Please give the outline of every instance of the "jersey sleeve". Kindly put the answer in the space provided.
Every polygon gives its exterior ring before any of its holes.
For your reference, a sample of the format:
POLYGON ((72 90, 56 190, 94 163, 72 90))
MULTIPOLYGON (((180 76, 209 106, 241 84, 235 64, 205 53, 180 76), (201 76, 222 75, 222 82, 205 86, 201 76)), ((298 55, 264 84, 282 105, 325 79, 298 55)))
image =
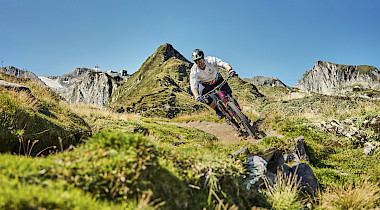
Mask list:
POLYGON ((190 85, 191 89, 196 88, 197 88, 198 78, 197 80, 196 69, 195 70, 194 65, 191 69, 190 78, 190 85))
POLYGON ((211 60, 214 66, 217 67, 221 67, 225 69, 226 69, 229 64, 225 62, 220 59, 215 57, 211 57, 211 60))

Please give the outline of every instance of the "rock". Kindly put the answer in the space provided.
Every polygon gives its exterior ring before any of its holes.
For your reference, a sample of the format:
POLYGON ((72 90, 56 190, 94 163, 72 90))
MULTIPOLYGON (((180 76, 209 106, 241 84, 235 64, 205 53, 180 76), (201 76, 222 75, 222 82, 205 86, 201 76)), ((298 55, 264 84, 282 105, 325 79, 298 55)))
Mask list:
POLYGON ((38 76, 43 82, 57 93, 66 99, 69 103, 86 103, 94 105, 98 107, 102 107, 106 106, 107 102, 110 98, 113 93, 122 82, 123 82, 124 78, 118 75, 108 74, 107 73, 86 68, 77 68, 70 73, 60 76, 56 77, 52 76, 38 76))
POLYGON ((17 91, 15 92, 24 91, 31 95, 31 92, 29 88, 25 86, 14 83, 7 82, 2 80, 0 80, 0 87, 3 87, 7 89, 11 89, 17 91))
POLYGON ((247 190, 258 190, 263 180, 263 176, 267 171, 267 162, 262 158, 258 156, 254 156, 247 159, 248 163, 248 165, 247 169, 249 173, 247 177, 244 182, 244 186, 246 186, 247 190))
POLYGON ((294 152, 299 155, 298 156, 300 160, 304 160, 309 162, 310 161, 307 153, 305 147, 305 141, 303 136, 300 136, 295 139, 296 145, 295 151, 294 152))
POLYGON ((365 127, 369 127, 373 129, 376 133, 380 133, 380 116, 378 116, 376 117, 371 120, 367 120, 363 122, 363 124, 365 127))
POLYGON ((267 169, 272 172, 275 173, 279 170, 283 170, 282 169, 285 163, 284 152, 279 150, 276 150, 268 163, 267 169))
POLYGON ((301 187, 301 192, 307 192, 312 193, 316 191, 318 187, 318 181, 312 169, 308 164, 304 163, 299 163, 299 164, 292 166, 291 170, 292 174, 296 176, 297 178, 297 182, 299 182, 301 187))
POLYGON ((27 71, 21 70, 13 66, 8 66, 6 67, 0 67, 0 72, 11 75, 21 78, 28 78, 42 85, 45 85, 45 83, 41 81, 38 77, 38 76, 33 73, 29 71, 27 71))
POLYGON ((365 142, 367 143, 364 143, 363 153, 367 155, 369 155, 373 154, 373 152, 376 148, 374 145, 369 142, 365 142))
POLYGON ((367 141, 367 134, 363 131, 357 129, 356 127, 352 126, 348 126, 338 120, 334 119, 329 123, 323 121, 319 123, 317 123, 314 125, 322 131, 322 132, 329 133, 336 135, 344 136, 354 141, 362 142, 362 143, 367 141))
POLYGON ((276 183, 277 175, 271 172, 267 171, 264 175, 265 175, 265 179, 267 184, 269 184, 269 186, 273 187, 276 183))
POLYGON ((261 155, 262 158, 268 163, 269 163, 277 150, 276 148, 271 148, 266 150, 264 155, 261 155))
MULTIPOLYGON (((324 61, 317 61, 314 67, 309 71, 305 72, 303 76, 297 83, 295 87, 300 89, 301 91, 314 92, 330 95, 336 95, 343 94, 347 92, 353 92, 353 87, 360 86, 360 90, 363 89, 370 89, 380 91, 380 86, 378 85, 380 80, 380 71, 376 68, 372 66, 368 66, 362 65, 361 66, 345 65, 336 64, 324 61)), ((357 90, 358 88, 354 89, 357 90)))
POLYGON ((349 176, 350 174, 343 171, 337 170, 333 171, 341 175, 345 176, 349 176))
POLYGON ((250 82, 255 85, 266 86, 272 86, 287 87, 283 82, 276 78, 272 78, 261 76, 255 76, 254 78, 250 79, 244 79, 249 82, 250 82))
POLYGON ((299 163, 301 162, 299 156, 298 157, 297 153, 294 153, 292 152, 288 154, 284 154, 284 157, 285 163, 290 163, 292 162, 299 163))

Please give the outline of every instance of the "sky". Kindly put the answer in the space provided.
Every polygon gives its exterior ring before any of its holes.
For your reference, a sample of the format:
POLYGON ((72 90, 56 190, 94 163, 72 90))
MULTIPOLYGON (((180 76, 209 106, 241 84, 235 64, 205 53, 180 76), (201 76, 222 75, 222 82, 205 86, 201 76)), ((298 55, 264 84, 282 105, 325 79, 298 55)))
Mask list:
POLYGON ((79 67, 93 68, 97 64, 102 71, 112 70, 117 71, 124 69, 131 73, 136 72, 147 58, 154 53, 159 46, 168 43, 189 60, 193 49, 202 49, 206 56, 215 56, 230 64, 242 78, 252 78, 256 76, 263 76, 277 78, 292 88, 306 71, 310 70, 319 60, 348 65, 370 65, 380 68, 380 0, 214 0, 191 1, 177 0, 32 0, 0 0, 0 58, 2 67, 11 66, 43 76, 59 76, 70 72, 79 67))

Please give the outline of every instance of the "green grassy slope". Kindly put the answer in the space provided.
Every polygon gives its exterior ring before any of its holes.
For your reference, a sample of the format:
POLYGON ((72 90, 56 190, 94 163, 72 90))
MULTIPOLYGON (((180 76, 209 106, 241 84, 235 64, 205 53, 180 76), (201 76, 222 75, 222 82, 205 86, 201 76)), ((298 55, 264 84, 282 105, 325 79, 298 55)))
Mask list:
MULTIPOLYGON (((190 69, 193 64, 188 61, 169 44, 166 44, 159 47, 154 54, 147 59, 142 65, 140 69, 136 72, 120 87, 116 90, 111 99, 110 105, 114 110, 122 108, 128 112, 143 113, 144 116, 156 116, 172 118, 180 114, 189 114, 204 109, 204 105, 195 102, 190 91, 189 82, 190 69)), ((233 79, 230 86, 241 91, 236 96, 244 99, 251 100, 260 95, 257 91, 254 86, 239 79, 233 79)))
POLYGON ((70 145, 74 145, 78 143, 82 137, 90 134, 91 130, 84 120, 79 117, 70 110, 61 97, 48 88, 42 86, 28 79, 22 79, 0 73, 0 79, 2 80, 26 86, 31 90, 31 94, 22 91, 18 92, 11 89, 0 88, 0 145, 1 143, 0 152, 13 152, 23 154, 29 153, 33 156, 42 150, 54 146, 58 149, 66 148, 70 145), (38 141, 32 146, 37 139, 38 141))
MULTIPOLYGON (((359 125, 364 120, 380 114, 380 104, 375 101, 361 99, 355 100, 339 97, 320 96, 322 97, 285 100, 280 101, 275 97, 256 101, 256 110, 260 113, 261 121, 259 125, 264 132, 272 128, 285 137, 265 137, 262 142, 254 144, 244 141, 228 144, 219 143, 214 136, 197 129, 185 128, 164 123, 173 120, 138 117, 134 115, 118 114, 94 108, 87 112, 85 107, 79 108, 78 116, 84 119, 92 128, 101 131, 75 149, 46 157, 32 158, 14 156, 7 154, 0 155, 0 208, 81 208, 86 205, 96 208, 107 209, 149 209, 159 206, 163 209, 210 209, 235 206, 241 209, 249 209, 254 206, 268 208, 281 205, 277 202, 292 200, 288 206, 298 206, 306 197, 298 196, 290 198, 285 194, 267 194, 265 190, 261 193, 246 190, 244 183, 247 173, 245 167, 246 159, 252 155, 263 155, 269 148, 280 147, 286 152, 293 144, 293 139, 301 135, 305 137, 307 151, 310 157, 310 164, 318 178, 322 192, 330 187, 354 182, 357 189, 361 189, 368 197, 375 194, 360 182, 366 179, 375 188, 380 172, 380 157, 378 152, 371 156, 363 155, 361 145, 344 137, 323 133, 311 125, 322 120, 356 118, 359 125), (231 154, 243 148, 248 148, 249 154, 242 154, 232 159, 231 154), (349 175, 343 175, 338 171, 344 171, 349 175)), ((371 142, 379 142, 378 135, 369 129, 363 128, 371 142)), ((374 196, 368 204, 362 204, 361 208, 372 208, 378 206, 380 201, 374 196)), ((343 193, 351 193, 347 188, 343 193)), ((318 195, 313 195, 313 199, 318 199, 318 195)), ((319 202, 311 203, 317 207, 319 202)), ((277 92, 281 95, 286 92, 277 92)))

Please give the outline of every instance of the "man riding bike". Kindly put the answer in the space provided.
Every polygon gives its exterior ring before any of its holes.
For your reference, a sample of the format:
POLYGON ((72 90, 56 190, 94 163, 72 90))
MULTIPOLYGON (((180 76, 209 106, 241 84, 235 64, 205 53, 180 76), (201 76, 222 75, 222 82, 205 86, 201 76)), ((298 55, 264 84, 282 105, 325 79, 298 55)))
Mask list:
MULTIPOLYGON (((232 78, 236 73, 228 63, 224 62, 218 58, 209 56, 205 58, 203 51, 199 49, 195 49, 192 53, 192 60, 196 63, 191 67, 190 79, 190 83, 191 89, 196 101, 200 102, 205 100, 207 105, 214 109, 219 118, 220 119, 225 118, 224 114, 220 111, 211 97, 203 99, 202 95, 210 91, 223 82, 224 80, 222 76, 218 70, 219 67, 226 69, 232 78)), ((231 89, 226 82, 220 89, 224 91, 231 96, 231 89)))

